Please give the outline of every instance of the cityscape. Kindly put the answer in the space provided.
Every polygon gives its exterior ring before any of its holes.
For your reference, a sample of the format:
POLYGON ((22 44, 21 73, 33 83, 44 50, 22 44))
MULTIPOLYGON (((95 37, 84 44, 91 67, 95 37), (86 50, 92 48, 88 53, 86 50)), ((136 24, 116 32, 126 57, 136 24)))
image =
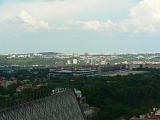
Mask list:
POLYGON ((104 65, 108 64, 108 63, 113 65, 122 64, 148 64, 152 65, 156 64, 156 65, 160 64, 160 53, 143 53, 125 54, 96 54, 90 53, 92 54, 87 53, 81 54, 75 53, 71 54, 48 52, 44 52, 40 53, 36 53, 20 54, 10 54, 0 55, 1 63, 1 67, 5 66, 22 67, 49 67, 68 66, 72 66, 77 65, 75 66, 92 65, 104 65))
POLYGON ((160 0, 0 0, 0 120, 160 120, 160 29, 160 0))
MULTIPOLYGON (((64 116, 60 119, 78 119, 80 120, 85 119, 92 120, 102 119, 99 115, 102 108, 94 105, 99 103, 90 102, 95 98, 85 94, 88 92, 93 95, 95 93, 89 92, 90 88, 88 88, 90 85, 94 86, 100 83, 91 83, 93 78, 95 82, 99 82, 101 83, 99 87, 105 89, 103 86, 104 82, 107 82, 107 86, 113 87, 116 81, 121 85, 116 88, 117 89, 122 86, 120 80, 127 79, 129 80, 125 82, 129 82, 131 80, 127 78, 129 78, 137 80, 137 77, 141 81, 150 80, 150 77, 154 76, 157 77, 155 80, 159 78, 160 60, 160 54, 158 53, 125 54, 116 54, 112 55, 102 54, 66 54, 50 52, 43 53, 15 54, 0 55, 1 62, 0 67, 0 90, 1 94, 0 98, 1 102, 0 106, 1 116, 1 120, 13 120, 11 119, 19 120, 24 118, 29 119, 33 119, 54 118, 58 120, 60 116, 64 116), (59 99, 60 103, 57 109, 64 113, 60 113, 54 112, 52 107, 56 107, 55 103, 49 104, 55 99, 59 99), (63 104, 69 105, 68 107, 72 104, 75 107, 72 110, 68 108, 68 110, 63 109, 63 104), (47 115, 41 115, 35 111, 39 110, 43 113, 47 112, 47 115), (87 88, 81 86, 81 84, 86 84, 87 88), (62 114, 68 114, 69 116, 67 118, 62 114), (77 114, 78 118, 73 118, 76 117, 72 114, 77 114), (78 100, 78 104, 74 103, 78 100), (69 109, 70 113, 66 113, 69 109), (6 110, 11 112, 6 113, 6 110), (28 112, 32 110, 32 113, 28 112), (73 90, 75 94, 71 91, 73 90), (21 116, 23 113, 23 117, 21 116)), ((135 114, 131 113, 127 116, 129 120, 158 120, 160 115, 158 105, 155 105, 154 108, 140 108, 138 113, 136 111, 135 114), (148 109, 149 113, 146 113, 148 109), (138 114, 139 116, 135 116, 138 114), (149 110, 154 109, 151 111, 149 110)), ((127 118, 121 114, 117 117, 122 120, 127 118)), ((125 99, 124 93, 122 91, 122 100, 125 99)), ((131 86, 129 86, 133 89, 138 89, 131 86)), ((136 95, 134 99, 138 99, 136 95)), ((124 112, 123 108, 120 112, 124 112)), ((130 100, 134 103, 135 105, 134 100, 130 100)), ((149 91, 153 89, 150 87, 149 91)), ((100 89, 99 92, 103 92, 100 89)), ((96 90, 96 87, 93 89, 96 90)), ((145 90, 143 94, 145 94, 145 90)), ((109 114, 113 114, 112 112, 109 114)), ((159 94, 158 92, 155 93, 159 94)))

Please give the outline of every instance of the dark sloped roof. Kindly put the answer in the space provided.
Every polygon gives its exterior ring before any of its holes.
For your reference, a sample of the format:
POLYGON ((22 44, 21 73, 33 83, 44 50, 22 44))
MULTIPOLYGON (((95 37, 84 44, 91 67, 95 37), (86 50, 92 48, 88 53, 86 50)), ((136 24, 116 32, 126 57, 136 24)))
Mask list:
POLYGON ((84 116, 77 101, 76 97, 73 91, 69 90, 67 90, 67 91, 55 94, 52 96, 41 99, 22 105, 20 105, 15 108, 9 109, 0 113, 0 120, 84 120, 84 116))

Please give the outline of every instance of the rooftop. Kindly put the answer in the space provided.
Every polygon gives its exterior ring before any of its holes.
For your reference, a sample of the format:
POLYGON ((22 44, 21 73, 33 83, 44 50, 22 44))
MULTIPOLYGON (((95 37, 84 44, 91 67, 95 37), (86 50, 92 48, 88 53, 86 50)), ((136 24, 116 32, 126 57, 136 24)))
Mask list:
POLYGON ((84 115, 79 105, 76 97, 73 91, 69 90, 66 90, 66 91, 59 93, 57 93, 51 96, 37 100, 21 105, 15 106, 17 107, 10 108, 0 112, 0 120, 24 120, 22 119, 29 120, 84 120, 84 115))

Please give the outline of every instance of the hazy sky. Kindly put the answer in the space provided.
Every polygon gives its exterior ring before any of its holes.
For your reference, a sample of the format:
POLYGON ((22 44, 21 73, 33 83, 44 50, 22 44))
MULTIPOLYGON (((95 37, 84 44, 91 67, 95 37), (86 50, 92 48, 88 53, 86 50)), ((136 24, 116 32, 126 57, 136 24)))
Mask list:
POLYGON ((144 52, 160 52, 160 0, 0 0, 0 54, 5 53, 15 53, 38 52, 48 51, 59 52, 67 52, 71 53, 76 52, 107 53, 115 53, 144 52))

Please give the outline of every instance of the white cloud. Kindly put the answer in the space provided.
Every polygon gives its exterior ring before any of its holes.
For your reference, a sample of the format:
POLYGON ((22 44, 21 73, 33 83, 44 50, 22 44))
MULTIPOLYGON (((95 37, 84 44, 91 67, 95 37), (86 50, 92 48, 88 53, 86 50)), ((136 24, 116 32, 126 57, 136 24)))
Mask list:
MULTIPOLYGON (((15 2, 8 0, 9 1, 0 6, 0 23, 1 21, 0 28, 1 29, 0 31, 4 31, 4 26, 7 31, 7 29, 10 30, 15 28, 10 28, 8 27, 12 27, 14 23, 17 27, 24 28, 28 30, 33 31, 40 29, 50 28, 50 31, 59 31, 71 29, 66 25, 65 27, 64 23, 61 23, 62 25, 59 26, 59 22, 57 26, 57 21, 61 20, 61 22, 64 22, 66 18, 66 17, 73 16, 79 13, 79 11, 90 8, 90 5, 94 6, 101 2, 98 1, 100 0, 80 0, 82 1, 76 0, 46 0, 49 1, 51 2, 44 2, 45 0, 39 0, 41 1, 35 0, 28 2, 15 2), (5 26, 3 24, 7 24, 5 26), (8 25, 11 24, 13 24, 12 25, 8 25), (22 25, 23 23, 23 27, 22 25)), ((17 1, 21 1, 19 0, 14 0, 17 1)), ((103 1, 105 0, 101 0, 103 1)))
POLYGON ((91 30, 98 31, 99 32, 108 30, 109 31, 113 30, 113 27, 114 29, 117 25, 111 21, 109 20, 105 22, 97 21, 98 20, 94 20, 92 21, 88 21, 83 23, 83 25, 82 29, 87 30, 91 30))
POLYGON ((12 16, 5 17, 0 19, 0 32, 21 32, 19 31, 24 32, 31 32, 42 31, 46 31, 50 30, 50 26, 49 26, 48 22, 45 21, 40 19, 37 19, 30 14, 26 11, 22 10, 17 16, 11 17, 12 16))
POLYGON ((116 23, 110 20, 104 21, 92 20, 88 20, 90 21, 71 21, 68 23, 69 25, 70 26, 75 29, 75 28, 79 28, 80 30, 87 31, 94 31, 98 32, 111 31, 109 32, 116 31, 120 31, 127 32, 127 27, 126 29, 125 23, 116 23))
POLYGON ((144 0, 142 1, 135 7, 131 10, 130 16, 129 20, 131 24, 135 27, 135 31, 138 32, 160 32, 160 0, 144 0))
POLYGON ((85 21, 73 22, 77 24, 78 23, 79 23, 81 28, 85 30, 91 30, 100 32, 101 31, 111 31, 128 32, 160 32, 160 0, 142 0, 134 7, 130 10, 130 13, 128 18, 124 20, 122 20, 118 22, 114 22, 110 20, 104 21, 93 20, 85 21))
POLYGON ((91 30, 89 29, 97 31, 102 31, 103 30, 103 26, 100 22, 95 20, 96 21, 86 21, 88 22, 84 23, 84 27, 82 28, 86 29, 91 30))
POLYGON ((25 11, 23 11, 17 16, 19 20, 20 20, 26 25, 30 27, 32 27, 36 29, 43 28, 48 29, 49 27, 48 22, 42 20, 38 20, 36 19, 27 12, 25 11))
POLYGON ((81 11, 89 10, 90 7, 92 7, 96 8, 96 5, 103 3, 105 2, 103 1, 112 1, 110 0, 52 0, 49 2, 43 2, 46 0, 37 1, 39 0, 32 0, 32 2, 9 2, 0 7, 0 13, 2 13, 4 14, 0 14, 0 17, 6 17, 10 16, 12 17, 18 14, 19 14, 19 12, 23 10, 27 11, 37 18, 39 18, 53 20, 60 17, 64 18, 66 16, 70 16, 74 14, 78 14, 81 11))
MULTIPOLYGON (((136 6, 131 9, 127 19, 118 20, 120 21, 118 22, 114 22, 114 21, 110 19, 106 20, 90 19, 85 16, 83 16, 89 20, 80 20, 79 17, 77 21, 75 16, 77 16, 88 11, 97 11, 97 10, 102 8, 102 6, 104 10, 110 10, 110 9, 115 10, 115 7, 114 9, 110 7, 110 5, 115 6, 115 0, 47 0, 51 2, 44 2, 45 0, 32 0, 32 2, 9 2, 5 4, 0 7, 0 21, 4 22, 9 20, 10 21, 4 24, 10 24, 10 23, 14 24, 18 26, 19 24, 19 28, 23 29, 24 28, 28 30, 33 30, 44 29, 52 31, 80 30, 87 31, 91 30, 100 32, 103 31, 111 31, 116 32, 114 31, 125 32, 160 32, 160 0, 141 0, 136 6), (66 23, 64 22, 68 19, 72 19, 74 18, 75 20, 66 23), (104 5, 107 9, 104 9, 104 5)), ((119 3, 125 4, 127 0, 121 0, 121 2, 119 3)), ((105 15, 104 13, 104 16, 101 15, 102 19, 105 15)), ((5 26, 0 23, 0 26, 5 26)), ((118 7, 118 4, 116 4, 116 7, 118 7)))

